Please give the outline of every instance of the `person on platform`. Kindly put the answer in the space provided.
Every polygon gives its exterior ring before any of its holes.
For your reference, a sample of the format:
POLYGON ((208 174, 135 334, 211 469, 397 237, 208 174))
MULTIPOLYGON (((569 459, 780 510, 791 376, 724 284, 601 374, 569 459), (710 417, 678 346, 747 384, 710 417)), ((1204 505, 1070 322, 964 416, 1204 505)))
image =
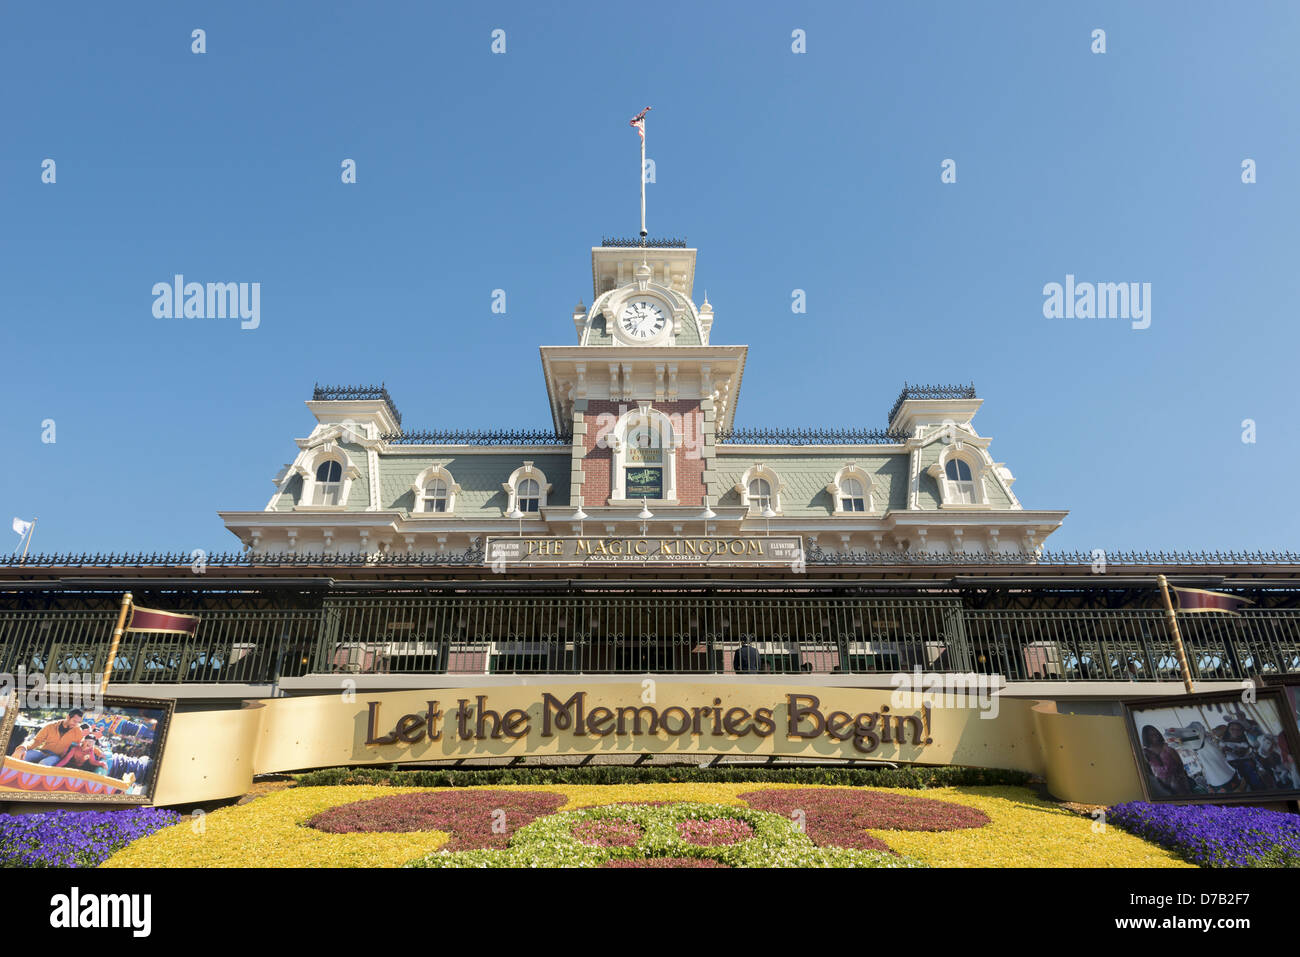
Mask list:
POLYGON ((87 733, 83 728, 83 711, 79 709, 71 709, 63 720, 50 722, 41 728, 36 734, 32 743, 19 758, 25 762, 50 766, 56 765, 66 755, 70 748, 80 743, 87 733))
POLYGON ((751 645, 749 637, 742 637, 740 647, 733 653, 733 672, 740 674, 760 672, 761 660, 757 650, 751 645))

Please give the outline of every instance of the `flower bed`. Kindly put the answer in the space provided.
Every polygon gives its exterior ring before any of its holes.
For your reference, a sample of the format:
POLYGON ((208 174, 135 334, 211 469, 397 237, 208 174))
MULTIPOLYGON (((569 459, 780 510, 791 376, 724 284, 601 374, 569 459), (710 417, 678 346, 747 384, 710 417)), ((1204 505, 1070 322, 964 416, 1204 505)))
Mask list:
POLYGON ((410 863, 414 867, 506 867, 521 868, 601 866, 621 860, 663 867, 680 866, 673 862, 704 860, 731 867, 919 867, 915 860, 872 851, 817 847, 787 819, 776 814, 744 808, 681 802, 662 806, 616 804, 584 808, 543 817, 521 828, 504 849, 433 853, 410 863), (581 825, 602 823, 628 833, 630 824, 640 829, 639 841, 625 846, 590 846, 574 836, 581 825))
POLYGON ((845 854, 864 854, 862 866, 899 862, 896 853, 932 866, 1188 867, 1176 853, 1116 827, 1094 830, 1092 821, 1018 787, 944 788, 905 795, 893 790, 752 783, 663 783, 624 785, 564 785, 426 789, 373 786, 294 787, 208 814, 201 829, 184 824, 143 837, 111 857, 105 867, 158 866, 183 867, 273 866, 284 867, 397 866, 432 855, 444 858, 441 866, 467 866, 479 854, 478 865, 545 866, 625 866, 621 860, 662 868, 669 863, 647 863, 668 858, 731 863, 728 854, 739 854, 734 866, 755 866, 766 833, 752 821, 774 819, 780 838, 769 851, 778 862, 806 861, 809 866, 837 866, 853 860, 845 854), (456 833, 441 830, 324 832, 306 823, 329 809, 341 809, 329 818, 339 823, 360 812, 347 806, 400 795, 436 796, 439 808, 460 807, 468 823, 458 826, 455 817, 440 819, 456 833), (523 826, 508 812, 504 824, 516 835, 508 847, 494 846, 435 855, 452 841, 473 840, 503 801, 538 801, 555 808, 523 826), (749 823, 755 835, 732 845, 696 846, 683 839, 675 825, 728 820, 749 823), (606 835, 642 828, 634 845, 585 845, 573 828, 588 821, 601 825, 588 833, 606 835), (550 833, 556 827, 551 851, 514 845, 521 834, 534 828, 550 833), (849 797, 876 813, 840 823, 834 815, 849 797), (636 814, 664 811, 652 831, 636 814), (683 803, 708 806, 697 814, 675 817, 683 803), (655 857, 637 856, 656 837, 655 857), (798 831, 794 810, 803 810, 805 834, 798 831), (920 799, 924 805, 891 802, 898 797, 920 799), (965 825, 946 830, 915 829, 956 823, 965 825))
POLYGON ((182 816, 174 811, 150 808, 131 808, 122 810, 53 811, 19 815, 0 815, 0 867, 94 867, 131 842, 177 823, 182 816))
POLYGON ((689 820, 678 822, 676 828, 679 837, 688 843, 700 846, 718 846, 736 844, 746 840, 753 836, 753 829, 745 821, 729 818, 715 818, 706 820, 689 820))
POLYGON ((779 813, 796 820, 817 845, 889 851, 886 841, 866 833, 867 828, 907 831, 936 831, 982 827, 990 823, 990 818, 982 811, 962 804, 882 791, 840 788, 790 788, 745 792, 740 795, 750 806, 779 813))
POLYGON ((1131 802, 1110 808, 1107 819, 1110 823, 1176 852, 1192 863, 1207 867, 1300 867, 1300 816, 1245 806, 1183 805, 1131 802))
POLYGON ((368 797, 383 797, 414 790, 362 786, 330 788, 294 788, 278 791, 248 803, 219 809, 204 816, 202 828, 183 826, 170 827, 133 843, 107 860, 102 867, 394 867, 443 845, 451 835, 439 831, 328 833, 305 826, 309 819, 326 809, 368 797))
POLYGON ((457 850, 505 846, 515 831, 541 815, 550 814, 566 803, 564 795, 546 792, 476 790, 410 793, 350 803, 323 811, 307 821, 307 826, 329 833, 439 831, 452 835, 444 849, 457 850))

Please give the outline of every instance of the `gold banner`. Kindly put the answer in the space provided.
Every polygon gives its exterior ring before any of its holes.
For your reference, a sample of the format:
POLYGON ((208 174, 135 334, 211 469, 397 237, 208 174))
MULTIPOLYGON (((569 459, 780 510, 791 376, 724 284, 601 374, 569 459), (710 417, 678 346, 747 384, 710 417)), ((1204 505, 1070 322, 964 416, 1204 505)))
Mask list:
POLYGON ((363 691, 247 702, 241 711, 182 712, 175 714, 154 800, 158 805, 183 804, 244 794, 255 775, 345 765, 454 761, 458 759, 592 755, 773 756, 1004 768, 1044 775, 1053 794, 1065 800, 1101 805, 1141 798, 1140 784, 1121 717, 1057 714, 1051 702, 998 698, 996 708, 883 689, 849 689, 769 684, 719 684, 631 681, 583 684, 539 684, 370 693, 363 691))

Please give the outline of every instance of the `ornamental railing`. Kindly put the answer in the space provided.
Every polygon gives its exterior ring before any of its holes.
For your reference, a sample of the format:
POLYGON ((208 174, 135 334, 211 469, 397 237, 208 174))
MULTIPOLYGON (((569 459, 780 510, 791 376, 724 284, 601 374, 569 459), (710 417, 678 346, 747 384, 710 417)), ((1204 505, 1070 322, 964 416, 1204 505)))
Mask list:
MULTIPOLYGON (((495 674, 691 674, 892 675, 915 672, 996 674, 1008 681, 1134 682, 1181 681, 1178 660, 1161 610, 1045 610, 964 608, 958 599, 510 596, 327 599, 319 609, 203 611, 196 636, 126 634, 111 673, 117 684, 185 685, 210 684, 273 686, 284 679, 308 676, 428 674, 472 677, 495 674)), ((1179 616, 1192 677, 1199 681, 1232 681, 1300 672, 1300 611, 1273 610, 1232 615, 1215 613, 1179 616)), ((54 677, 103 673, 117 611, 103 610, 0 611, 0 672, 54 677)))
POLYGON ((751 427, 729 430, 719 430, 716 437, 720 444, 756 445, 763 444, 800 446, 817 445, 901 444, 909 438, 906 433, 875 429, 826 429, 814 428, 751 427))
POLYGON ((538 429, 488 430, 424 430, 383 434, 381 439, 392 444, 464 445, 481 446, 567 446, 572 444, 572 433, 538 429))
POLYGON ((635 237, 631 238, 603 237, 601 243, 602 247, 672 248, 687 248, 687 241, 683 238, 651 238, 635 237))
POLYGON ((374 386, 324 386, 316 384, 313 391, 313 400, 318 401, 383 400, 399 426, 401 425, 401 415, 385 386, 382 382, 378 387, 374 386))
MULTIPOLYGON (((1103 550, 978 553, 929 553, 913 551, 888 551, 824 549, 812 542, 804 549, 806 566, 910 566, 948 568, 1000 566, 1082 567, 1091 569, 1104 560, 1105 568, 1262 566, 1300 565, 1300 553, 1288 551, 1206 551, 1103 550)), ((0 568, 147 568, 170 569, 195 566, 248 568, 288 566, 350 567, 387 566, 414 567, 464 566, 484 563, 484 543, 477 539, 462 551, 414 552, 399 550, 371 553, 327 553, 288 552, 270 553, 184 551, 140 553, 36 553, 28 555, 0 555, 0 568)))
POLYGON ((949 399, 973 399, 978 397, 973 383, 966 385, 910 385, 905 382, 902 391, 891 409, 887 418, 887 422, 892 422, 905 401, 916 399, 920 400, 949 399))

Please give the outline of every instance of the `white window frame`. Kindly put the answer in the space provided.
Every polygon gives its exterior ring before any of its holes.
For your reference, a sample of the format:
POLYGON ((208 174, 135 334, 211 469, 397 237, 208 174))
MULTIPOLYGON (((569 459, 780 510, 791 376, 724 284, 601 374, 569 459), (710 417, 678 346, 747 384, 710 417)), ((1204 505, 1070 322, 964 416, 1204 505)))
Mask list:
POLYGON ((757 479, 761 479, 767 482, 770 490, 771 509, 778 515, 782 514, 782 497, 785 487, 776 472, 759 462, 753 466, 744 473, 740 481, 734 487, 741 497, 742 504, 754 515, 761 515, 762 511, 751 502, 749 489, 751 482, 757 479))
POLYGON ((449 516, 455 513, 456 497, 462 490, 448 470, 439 464, 424 469, 412 484, 411 489, 415 495, 413 513, 432 516, 449 516), (426 510, 426 499, 429 486, 435 482, 443 482, 447 492, 446 510, 442 512, 426 510))
POLYGON ((877 512, 874 497, 874 487, 870 474, 860 467, 851 463, 847 463, 835 475, 832 482, 827 485, 826 489, 833 503, 832 514, 839 516, 866 515, 877 512), (862 488, 863 510, 845 509, 843 499, 856 496, 849 496, 844 486, 849 480, 859 482, 862 488))
POLYGON ((548 505, 548 498, 552 487, 541 470, 535 467, 532 461, 525 461, 522 466, 514 471, 507 482, 501 484, 507 496, 507 506, 505 510, 506 515, 516 512, 519 502, 519 487, 521 482, 528 479, 538 482, 539 494, 538 511, 524 514, 540 516, 540 511, 548 505))
POLYGON ((353 483, 360 475, 359 471, 351 462, 346 452, 336 446, 332 448, 323 448, 310 457, 296 469, 302 479, 302 488, 299 501, 294 509, 304 509, 328 511, 336 511, 345 510, 350 497, 353 483), (335 462, 341 467, 342 476, 338 504, 316 504, 318 490, 317 471, 328 462, 335 462))
POLYGON ((976 509, 989 507, 986 484, 987 465, 976 449, 964 446, 944 449, 938 461, 927 471, 936 479, 940 491, 941 508, 976 509), (970 500, 965 500, 965 495, 959 495, 959 487, 968 483, 949 479, 947 469, 950 462, 964 463, 970 470, 970 500))

